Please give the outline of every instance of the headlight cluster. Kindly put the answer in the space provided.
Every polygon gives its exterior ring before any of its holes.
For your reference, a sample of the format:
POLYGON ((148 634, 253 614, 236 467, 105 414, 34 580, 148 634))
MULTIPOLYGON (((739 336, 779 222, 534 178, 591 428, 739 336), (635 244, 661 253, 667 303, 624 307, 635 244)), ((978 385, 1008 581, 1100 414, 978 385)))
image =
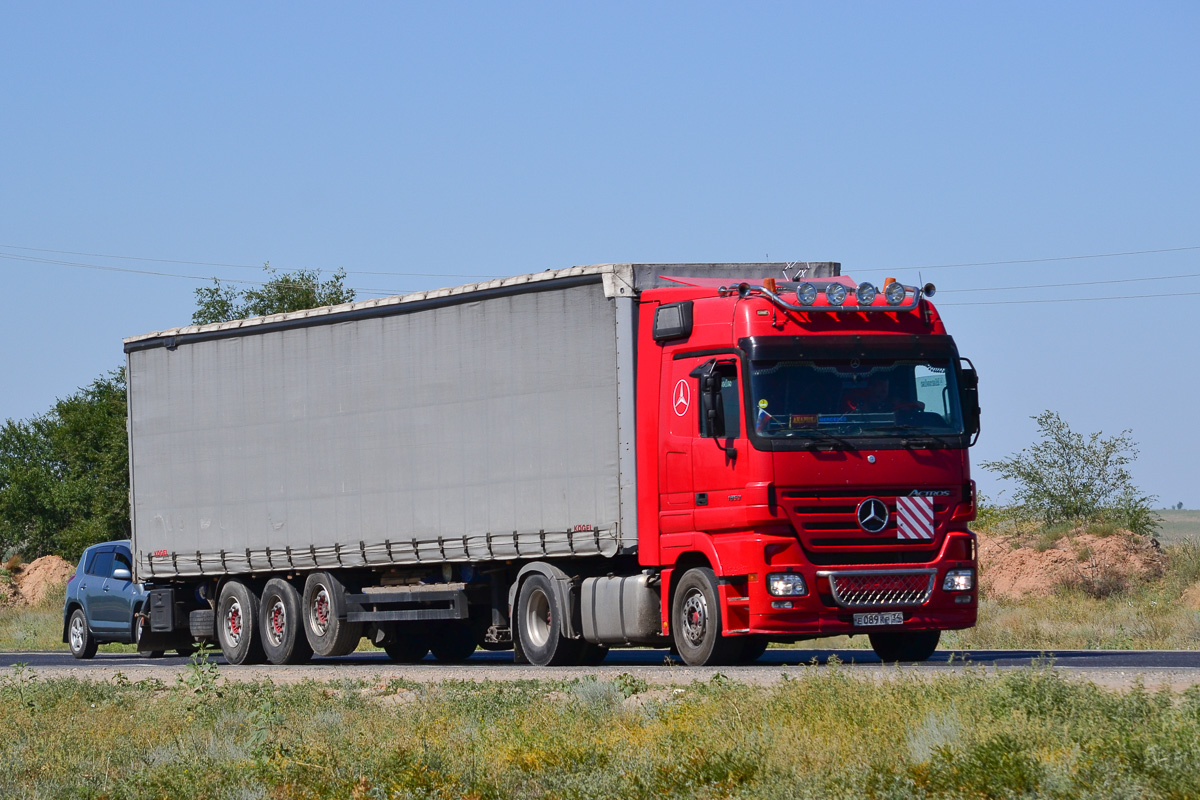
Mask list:
POLYGON ((804 596, 809 593, 803 575, 796 573, 772 573, 767 575, 767 588, 770 595, 775 596, 804 596))
POLYGON ((945 576, 942 587, 944 591, 953 592, 963 592, 972 590, 974 585, 974 571, 970 569, 959 569, 948 571, 945 576))

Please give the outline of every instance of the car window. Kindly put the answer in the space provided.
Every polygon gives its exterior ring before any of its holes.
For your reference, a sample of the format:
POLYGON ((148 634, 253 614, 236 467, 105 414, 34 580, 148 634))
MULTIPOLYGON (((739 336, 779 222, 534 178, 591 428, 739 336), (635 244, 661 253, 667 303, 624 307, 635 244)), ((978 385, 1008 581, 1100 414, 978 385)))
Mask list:
POLYGON ((93 568, 95 560, 99 550, 95 549, 92 549, 86 552, 85 559, 84 572, 87 574, 93 574, 93 568))
POLYGON ((113 551, 106 551, 97 553, 87 573, 99 577, 108 577, 112 575, 113 555, 113 551))
POLYGON ((119 550, 114 553, 113 568, 124 568, 132 572, 130 558, 128 554, 119 550))

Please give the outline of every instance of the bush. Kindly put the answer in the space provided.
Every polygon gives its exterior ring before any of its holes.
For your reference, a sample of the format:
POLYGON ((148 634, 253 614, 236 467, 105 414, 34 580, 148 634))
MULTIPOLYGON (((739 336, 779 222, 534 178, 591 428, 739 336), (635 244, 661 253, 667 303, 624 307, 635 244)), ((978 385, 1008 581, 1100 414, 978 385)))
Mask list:
POLYGON ((1126 429, 1116 436, 1104 437, 1100 431, 1087 436, 1074 432, 1056 412, 1047 410, 1035 417, 1039 431, 1039 441, 1004 459, 982 462, 981 466, 1016 484, 1014 512, 1038 520, 1048 527, 1057 523, 1084 524, 1107 523, 1119 525, 1139 534, 1151 534, 1161 523, 1151 508, 1157 497, 1144 494, 1135 486, 1128 468, 1137 457, 1137 445, 1126 429))

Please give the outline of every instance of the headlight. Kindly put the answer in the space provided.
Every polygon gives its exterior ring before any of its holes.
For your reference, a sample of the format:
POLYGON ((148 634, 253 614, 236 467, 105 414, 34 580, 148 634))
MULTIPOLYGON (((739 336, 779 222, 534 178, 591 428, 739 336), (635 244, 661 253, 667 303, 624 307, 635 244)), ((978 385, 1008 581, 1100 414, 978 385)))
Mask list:
POLYGON ((874 285, 870 283, 865 282, 858 285, 856 292, 856 297, 859 305, 864 306, 868 306, 872 304, 879 292, 874 285))
POLYGON ((894 281, 886 286, 884 292, 886 301, 889 305, 896 306, 903 304, 906 295, 906 291, 904 286, 897 281, 894 281))
POLYGON ((845 301, 847 295, 847 291, 844 285, 837 283, 833 283, 828 286, 826 290, 827 299, 830 305, 837 306, 841 306, 845 301))
POLYGON ((972 590, 974 581, 974 574, 973 570, 967 569, 949 570, 944 578, 943 587, 943 591, 954 592, 963 592, 972 590))
POLYGON ((800 304, 806 306, 811 306, 815 300, 817 295, 817 288, 812 284, 807 282, 800 285, 796 290, 797 298, 800 304))
POLYGON ((776 596, 804 596, 809 593, 803 576, 797 573, 772 573, 767 575, 767 586, 769 594, 776 596))

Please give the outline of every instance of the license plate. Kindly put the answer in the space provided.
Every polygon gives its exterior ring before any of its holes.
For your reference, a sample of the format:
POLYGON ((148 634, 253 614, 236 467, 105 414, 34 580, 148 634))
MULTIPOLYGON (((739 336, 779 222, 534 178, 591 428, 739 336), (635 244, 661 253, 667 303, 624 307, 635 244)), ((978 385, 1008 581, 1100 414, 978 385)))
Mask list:
POLYGON ((853 624, 858 627, 875 626, 902 625, 904 620, 902 612, 880 612, 878 613, 859 613, 853 614, 853 624))

